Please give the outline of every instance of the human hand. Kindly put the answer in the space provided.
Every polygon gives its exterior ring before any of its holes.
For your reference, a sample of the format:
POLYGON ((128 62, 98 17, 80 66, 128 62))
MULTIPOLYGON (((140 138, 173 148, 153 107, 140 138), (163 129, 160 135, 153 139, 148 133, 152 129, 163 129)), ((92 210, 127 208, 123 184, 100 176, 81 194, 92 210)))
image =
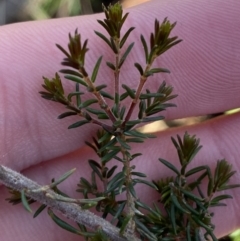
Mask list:
MULTIPOLYGON (((111 59, 111 55, 107 47, 101 40, 96 37, 92 30, 99 28, 95 20, 102 18, 102 14, 81 17, 25 23, 6 26, 0 28, 0 51, 1 55, 0 72, 0 105, 1 131, 0 150, 1 156, 0 163, 19 171, 23 169, 23 174, 42 184, 49 183, 52 177, 56 178, 73 167, 77 167, 77 173, 60 186, 68 193, 77 197, 75 190, 79 177, 90 171, 87 165, 87 160, 95 157, 91 150, 83 143, 96 133, 97 127, 89 125, 73 130, 67 130, 67 126, 73 122, 71 118, 57 121, 56 117, 63 112, 62 106, 44 101, 37 92, 41 90, 42 80, 41 76, 52 77, 56 71, 60 69, 60 62, 63 56, 53 44, 57 43, 66 47, 68 32, 73 32, 77 27, 83 39, 88 38, 90 50, 87 59, 87 65, 91 70, 97 58, 103 53, 106 60, 111 59)), ((164 78, 172 85, 179 97, 174 100, 178 107, 166 110, 166 119, 170 119, 216 113, 238 107, 240 102, 240 70, 239 66, 240 46, 240 34, 238 30, 240 22, 238 10, 240 3, 233 1, 187 1, 168 0, 164 1, 154 1, 129 9, 131 13, 127 24, 136 26, 136 30, 131 35, 129 41, 136 41, 134 49, 122 70, 122 80, 133 86, 137 85, 138 75, 134 68, 130 67, 131 60, 143 61, 143 51, 139 39, 139 33, 147 34, 151 31, 155 17, 161 20, 167 16, 171 22, 178 21, 174 34, 185 40, 162 57, 157 62, 160 67, 167 67, 172 71, 170 75, 155 76, 147 82, 151 89, 155 89, 164 78)), ((138 170, 147 173, 150 180, 159 178, 170 174, 158 161, 159 157, 172 161, 177 160, 177 155, 170 141, 170 136, 181 135, 187 130, 191 134, 196 134, 201 140, 203 148, 196 158, 195 165, 205 163, 213 167, 218 159, 225 158, 230 161, 235 169, 240 171, 240 164, 238 158, 240 139, 239 131, 240 125, 240 113, 234 115, 221 117, 195 126, 171 129, 158 133, 158 139, 148 140, 144 143, 144 150, 140 145, 133 148, 133 152, 143 152, 143 156, 137 159, 138 170)), ((0 193, 0 223, 1 237, 4 241, 23 240, 79 240, 79 237, 65 231, 56 226, 45 213, 32 222, 30 215, 19 205, 12 208, 4 199, 9 196, 5 188, 1 186, 0 193)), ((219 236, 225 235, 239 226, 238 202, 240 198, 237 190, 232 189, 234 199, 229 201, 227 207, 216 210, 214 221, 217 227, 216 231, 219 236)), ((111 79, 112 73, 105 67, 99 74, 97 81, 111 85, 111 79)), ((141 196, 151 202, 157 199, 153 194, 141 191, 141 196)), ((239 177, 237 173, 232 183, 239 183, 239 177)))

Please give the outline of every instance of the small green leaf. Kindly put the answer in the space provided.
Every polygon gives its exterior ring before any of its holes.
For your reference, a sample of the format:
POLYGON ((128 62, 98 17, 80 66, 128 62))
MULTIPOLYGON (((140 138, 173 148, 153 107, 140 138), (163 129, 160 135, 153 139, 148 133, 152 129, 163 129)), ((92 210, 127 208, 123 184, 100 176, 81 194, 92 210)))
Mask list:
POLYGON ((57 48, 61 50, 68 58, 72 58, 71 57, 67 51, 62 47, 58 44, 56 44, 57 48))
POLYGON ((211 236, 213 241, 219 241, 212 231, 208 231, 208 235, 209 233, 210 235, 211 236))
POLYGON ((110 178, 113 174, 118 166, 116 165, 114 165, 107 173, 107 178, 110 178))
POLYGON ((112 191, 115 189, 116 189, 115 192, 115 195, 118 195, 122 193, 124 189, 125 192, 126 188, 124 185, 126 181, 125 180, 124 178, 123 180, 121 180, 118 184, 112 191), (118 191, 117 189, 118 188, 118 191), (119 194, 116 194, 117 193, 119 194))
POLYGON ((122 172, 120 172, 116 174, 110 181, 107 186, 107 190, 109 190, 113 184, 120 181, 125 178, 124 173, 122 172))
POLYGON ((216 197, 211 200, 211 203, 216 203, 222 200, 226 199, 230 199, 234 198, 230 195, 226 194, 224 195, 220 195, 216 197))
POLYGON ((131 43, 125 52, 122 56, 119 62, 118 68, 120 69, 123 64, 125 61, 128 55, 132 49, 134 45, 134 41, 133 43, 131 43))
POLYGON ((140 100, 139 105, 139 109, 138 118, 141 119, 142 119, 145 114, 146 108, 146 102, 144 100, 140 100))
POLYGON ((128 30, 124 35, 120 42, 120 48, 122 48, 122 47, 126 41, 130 34, 135 28, 133 27, 129 28, 128 30))
POLYGON ((148 48, 147 44, 143 35, 142 34, 140 38, 144 49, 145 54, 145 58, 147 64, 148 62, 148 48))
POLYGON ((136 183, 140 183, 145 184, 157 190, 157 187, 151 182, 141 179, 133 179, 133 182, 136 183))
POLYGON ((200 166, 195 168, 194 168, 188 171, 185 175, 187 177, 194 174, 203 170, 206 170, 207 166, 200 166))
MULTIPOLYGON (((130 13, 126 13, 122 18, 120 22, 121 22, 119 28, 121 29, 129 14, 130 13)), ((119 4, 116 4, 116 6, 119 10, 120 8, 120 14, 122 12, 122 8, 121 4, 117 3, 119 4)))
POLYGON ((59 72, 64 74, 76 76, 82 78, 83 77, 81 73, 80 72, 69 69, 61 69, 59 72))
POLYGON ((84 116, 86 120, 91 121, 92 121, 92 117, 86 112, 84 112, 84 116))
MULTIPOLYGON (((116 118, 117 119, 119 119, 118 113, 118 109, 119 105, 116 103, 119 102, 117 99, 114 100, 114 106, 113 104, 111 111, 112 109, 112 112, 116 118)), ((122 122, 122 120, 117 120, 119 121, 115 121, 113 124, 116 128, 118 125, 117 124, 118 122, 122 122)), ((116 94, 115 97, 116 98, 116 94)))
POLYGON ((210 206, 213 207, 221 207, 219 206, 224 207, 228 206, 226 205, 228 204, 217 202, 219 203, 215 203, 211 202, 210 206))
MULTIPOLYGON (((188 241, 192 241, 191 236, 191 232, 190 234, 191 228, 190 223, 189 221, 186 228, 186 232, 187 236, 186 234, 187 240, 188 241)), ((197 240, 196 239, 196 241, 197 241, 197 240)))
POLYGON ((79 121, 69 126, 68 129, 76 128, 88 123, 90 122, 87 120, 82 120, 80 121, 79 121))
POLYGON ((216 190, 219 191, 230 189, 235 188, 236 188, 240 187, 240 184, 234 184, 230 185, 222 186, 221 187, 216 190))
POLYGON ((137 206, 149 211, 154 212, 152 213, 156 213, 156 212, 152 210, 149 206, 144 203, 141 202, 137 200, 136 199, 135 203, 137 206))
MULTIPOLYGON (((108 32, 111 37, 113 34, 112 30, 110 29, 108 25, 105 24, 107 23, 105 23, 101 20, 97 20, 97 22, 101 25, 102 25, 103 28, 108 32)), ((97 35, 100 37, 98 34, 97 35)))
POLYGON ((131 156, 131 160, 132 160, 137 157, 142 155, 142 153, 136 153, 131 156))
POLYGON ((170 201, 170 199, 171 191, 169 187, 168 189, 161 192, 161 202, 165 204, 163 205, 166 206, 170 201))
POLYGON ((101 33, 97 31, 94 31, 97 36, 98 36, 107 43, 110 48, 111 48, 111 44, 109 40, 101 33))
POLYGON ((131 148, 127 143, 126 145, 126 142, 119 137, 117 135, 116 138, 117 140, 121 146, 128 150, 132 149, 131 148))
POLYGON ((189 198, 195 201, 197 200, 201 202, 203 201, 203 199, 195 195, 191 192, 179 187, 179 190, 189 198))
POLYGON ((97 92, 98 91, 99 91, 107 87, 107 85, 103 84, 96 87, 97 92))
POLYGON ((91 185, 85 178, 81 177, 80 179, 80 183, 89 189, 91 189, 91 185))
POLYGON ((178 201, 177 197, 171 192, 171 195, 170 196, 173 203, 176 207, 177 208, 182 212, 188 214, 190 214, 190 212, 182 207, 178 201))
POLYGON ((89 107, 87 107, 86 110, 91 113, 97 115, 101 114, 105 114, 105 112, 101 110, 94 109, 89 107))
POLYGON ((147 177, 146 174, 139 172, 131 172, 131 175, 133 175, 141 177, 147 177))
POLYGON ((128 98, 128 92, 126 92, 120 95, 120 101, 124 100, 127 96, 128 98))
MULTIPOLYGON (((56 186, 52 188, 53 191, 58 194, 64 197, 70 198, 67 194, 58 189, 58 187, 56 186)), ((52 183, 53 182, 56 180, 52 179, 52 183)))
POLYGON ((135 64, 134 62, 134 65, 138 70, 141 76, 142 76, 144 72, 140 64, 136 62, 135 64))
POLYGON ((115 54, 118 54, 118 49, 112 37, 111 37, 110 41, 111 45, 111 48, 115 54))
POLYGON ((126 109, 126 108, 127 107, 123 106, 122 107, 119 114, 121 120, 125 119, 124 118, 124 116, 126 109))
POLYGON ((53 94, 43 91, 39 91, 39 94, 41 94, 41 97, 48 100, 56 101, 53 94))
POLYGON ((155 135, 148 133, 142 133, 138 131, 134 130, 129 130, 131 131, 125 131, 124 134, 128 136, 131 136, 143 138, 155 138, 155 135))
POLYGON ((82 204, 89 204, 94 203, 95 205, 95 203, 103 200, 107 198, 105 197, 98 197, 94 198, 82 199, 79 199, 79 202, 82 204))
MULTIPOLYGON (((147 234, 148 239, 153 240, 151 241, 156 241, 158 240, 155 235, 151 232, 150 231, 143 223, 136 218, 134 218, 134 220, 136 224, 137 228, 138 226, 138 230, 140 229, 142 231, 146 234, 147 234)), ((162 238, 161 240, 163 240, 162 238)))
POLYGON ((109 161, 120 152, 120 148, 116 149, 118 150, 114 150, 110 152, 103 157, 101 159, 102 162, 105 163, 109 161))
POLYGON ((93 83, 95 82, 98 72, 102 59, 102 55, 101 57, 99 57, 98 61, 97 61, 92 73, 91 80, 93 83))
POLYGON ((213 191, 214 187, 214 183, 213 178, 209 178, 207 192, 208 196, 209 196, 213 193, 214 189, 213 191))
POLYGON ((202 215, 197 211, 190 205, 186 202, 183 203, 185 208, 191 212, 191 214, 193 214, 198 216, 202 215))
POLYGON ((102 175, 100 171, 101 170, 101 166, 95 161, 93 160, 89 160, 88 162, 93 171, 97 174, 100 179, 101 181, 102 179, 102 175))
POLYGON ((47 206, 48 205, 42 204, 36 211, 33 216, 33 218, 36 218, 47 206))
POLYGON ((114 71, 116 70, 116 68, 114 64, 110 62, 106 62, 106 65, 111 69, 114 71))
POLYGON ((69 80, 73 81, 87 87, 87 85, 84 80, 78 77, 70 75, 65 75, 64 77, 69 80))
POLYGON ((142 121, 143 123, 148 122, 152 122, 162 120, 166 117, 163 116, 157 116, 153 117, 147 117, 142 119, 142 121))
POLYGON ((111 139, 112 135, 110 133, 106 132, 96 141, 99 143, 101 143, 105 141, 109 141, 111 139))
POLYGON ((56 186, 65 180, 70 176, 76 171, 76 168, 74 168, 64 174, 57 180, 50 184, 49 187, 52 188, 56 186))
POLYGON ((80 235, 82 234, 81 231, 80 231, 69 224, 62 220, 57 216, 53 213, 53 212, 49 207, 48 212, 49 215, 57 225, 66 230, 73 233, 80 235))
POLYGON ((114 99, 112 95, 102 90, 99 91, 102 96, 109 99, 113 100, 114 99))
POLYGON ((125 201, 121 203, 118 208, 115 215, 114 216, 111 222, 111 224, 114 220, 118 219, 118 218, 122 213, 126 204, 126 201, 125 201))
POLYGON ((85 93, 81 92, 72 92, 70 93, 69 93, 67 98, 69 102, 70 101, 71 102, 72 101, 72 97, 75 96, 77 97, 85 93))
POLYGON ((163 72, 161 73, 169 73, 171 72, 167 69, 165 68, 154 68, 148 71, 152 74, 163 72))
MULTIPOLYGON (((135 90, 130 89, 127 85, 123 84, 122 83, 122 87, 126 90, 128 95, 133 99, 135 98, 135 92, 134 94, 135 90)), ((120 100, 123 100, 121 98, 122 94, 120 97, 120 100)))
POLYGON ((131 182, 128 184, 128 188, 130 192, 134 198, 137 198, 136 193, 134 188, 134 184, 136 183, 131 182))
POLYGON ((113 190, 116 194, 117 189, 119 194, 122 192, 122 187, 125 182, 125 178, 124 177, 120 179, 113 183, 112 184, 111 186, 108 186, 106 193, 111 193, 113 190))
POLYGON ((198 217, 194 215, 192 215, 192 219, 199 225, 204 228, 208 231, 212 231, 212 228, 208 225, 207 225, 200 220, 199 217, 198 217))
MULTIPOLYGON (((76 95, 76 103, 78 107, 80 106, 81 102, 81 96, 80 95, 76 95)), ((76 83, 76 85, 75 89, 78 94, 80 91, 79 92, 80 88, 79 87, 79 83, 76 83)))
MULTIPOLYGON (((82 224, 78 223, 77 224, 78 226, 82 232, 86 232, 87 230, 86 226, 82 224)), ((86 237, 86 241, 90 241, 87 239, 86 237)))
POLYGON ((87 100, 81 104, 81 108, 85 108, 93 104, 93 103, 97 103, 99 101, 96 99, 91 99, 87 100))
MULTIPOLYGON (((202 199, 203 198, 204 200, 205 197, 201 189, 200 188, 198 182, 196 185, 198 192, 202 199)), ((191 183, 190 182, 189 187, 193 190, 191 187, 191 183)), ((196 180, 196 182, 197 182, 197 181, 196 180)))
POLYGON ((190 155, 188 163, 189 163, 193 160, 197 153, 201 150, 202 146, 198 146, 195 150, 192 151, 192 153, 190 153, 190 155))
POLYGON ((159 158, 159 161, 162 163, 177 174, 178 175, 180 176, 180 173, 174 165, 167 161, 163 159, 159 158))
POLYGON ((21 190, 21 200, 23 205, 25 209, 26 210, 31 213, 32 213, 32 211, 30 207, 26 196, 25 195, 25 190, 21 190))
POLYGON ((115 93, 115 96, 114 101, 116 106, 119 105, 119 99, 120 101, 119 94, 117 93, 115 93))
POLYGON ((69 116, 76 115, 78 114, 75 112, 64 112, 66 113, 62 113, 62 114, 58 116, 58 119, 62 119, 69 116))
POLYGON ((177 235, 176 224, 175 208, 175 207, 172 203, 171 205, 170 212, 170 218, 174 234, 177 235))
POLYGON ((141 123, 143 121, 136 119, 138 120, 135 120, 127 121, 125 125, 128 126, 130 126, 131 127, 141 123))
POLYGON ((100 153, 106 150, 108 147, 113 146, 117 143, 115 136, 114 138, 113 138, 104 145, 102 146, 101 147, 98 151, 100 153))
POLYGON ((165 97, 166 95, 162 93, 145 93, 147 94, 142 94, 140 95, 140 99, 148 99, 153 97, 158 98, 165 97))

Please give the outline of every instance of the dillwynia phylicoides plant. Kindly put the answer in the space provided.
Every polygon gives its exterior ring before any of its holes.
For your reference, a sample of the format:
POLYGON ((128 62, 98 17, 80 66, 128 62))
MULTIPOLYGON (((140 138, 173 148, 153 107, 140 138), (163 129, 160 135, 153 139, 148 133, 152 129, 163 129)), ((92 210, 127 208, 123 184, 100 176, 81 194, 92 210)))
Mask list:
POLYGON ((159 170, 162 164, 171 170, 173 176, 163 179, 150 181, 146 179, 146 174, 138 171, 131 161, 138 158, 142 153, 132 153, 131 148, 131 143, 142 143, 149 138, 154 138, 154 135, 142 133, 135 128, 140 124, 164 119, 160 112, 176 105, 168 102, 176 97, 171 86, 167 85, 164 81, 160 83, 156 92, 144 87, 148 79, 158 73, 169 73, 169 69, 154 67, 154 61, 171 48, 182 41, 177 36, 170 37, 171 32, 177 23, 171 23, 167 18, 160 22, 156 19, 150 37, 140 36, 145 58, 145 64, 136 62, 134 65, 139 73, 139 78, 136 82, 137 88, 133 89, 120 81, 121 68, 126 61, 129 54, 133 50, 134 43, 129 44, 127 40, 134 27, 129 28, 123 35, 121 30, 129 14, 124 14, 119 3, 104 8, 105 19, 97 22, 105 29, 102 33, 95 31, 96 35, 108 46, 115 58, 114 62, 106 62, 107 66, 114 72, 114 93, 108 92, 105 84, 98 85, 98 71, 102 64, 102 56, 97 60, 93 70, 89 70, 85 64, 85 60, 88 50, 88 40, 83 41, 81 36, 76 29, 73 36, 69 34, 68 50, 56 45, 64 55, 62 64, 64 68, 60 71, 66 79, 76 83, 73 92, 66 94, 59 73, 52 79, 44 78, 43 91, 39 92, 43 98, 60 103, 66 107, 67 111, 58 116, 59 120, 70 116, 79 116, 79 121, 70 125, 68 129, 77 128, 83 125, 98 125, 99 129, 93 139, 86 140, 86 144, 97 154, 98 159, 88 161, 92 171, 87 178, 81 177, 76 191, 82 193, 83 199, 73 199, 59 189, 58 185, 70 176, 75 169, 69 171, 57 180, 53 180, 49 185, 41 186, 6 167, 0 166, 0 180, 9 188, 12 196, 7 200, 13 204, 22 203, 27 210, 31 211, 30 204, 36 201, 42 203, 33 216, 37 217, 46 207, 50 217, 62 228, 81 236, 90 241, 125 240, 147 240, 151 241, 190 240, 204 240, 210 238, 217 240, 214 234, 214 225, 211 220, 214 213, 208 209, 217 206, 225 206, 224 199, 233 198, 227 194, 218 194, 219 191, 239 187, 238 183, 229 185, 229 180, 234 174, 232 167, 226 160, 219 160, 213 172, 207 164, 190 169, 189 165, 201 148, 199 139, 187 133, 182 137, 171 137, 177 153, 180 164, 180 169, 168 161, 160 158, 159 170), (159 203, 147 204, 140 200, 136 191, 137 185, 143 185, 156 191, 159 195, 159 203), (56 211, 60 212, 76 222, 75 226, 71 225, 60 218, 56 211), (201 184, 202 180, 207 180, 208 185, 206 191, 202 191, 201 184), (93 215, 88 209, 95 208, 99 216, 93 215), (132 102, 126 107, 123 101, 126 97, 132 102), (91 98, 86 100, 82 97, 87 93, 91 93, 91 98), (137 118, 131 117, 135 110, 138 114, 137 118), (114 165, 108 166, 112 161, 114 165))

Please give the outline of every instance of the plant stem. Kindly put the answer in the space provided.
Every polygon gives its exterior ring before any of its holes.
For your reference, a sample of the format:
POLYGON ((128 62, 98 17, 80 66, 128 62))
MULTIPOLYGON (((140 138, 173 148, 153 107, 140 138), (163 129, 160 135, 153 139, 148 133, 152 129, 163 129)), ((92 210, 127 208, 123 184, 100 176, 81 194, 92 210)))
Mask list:
POLYGON ((119 77, 120 73, 119 64, 120 48, 119 39, 117 39, 116 41, 115 39, 115 44, 118 51, 118 52, 115 57, 115 68, 116 68, 114 72, 115 82, 115 101, 117 110, 117 114, 119 117, 119 110, 120 94, 120 86, 119 77))
POLYGON ((146 74, 149 70, 150 69, 153 62, 153 60, 151 63, 147 64, 147 65, 143 74, 140 78, 139 84, 137 88, 136 95, 135 93, 135 98, 133 99, 129 109, 128 111, 124 122, 123 125, 130 119, 133 112, 139 100, 140 95, 145 84, 147 80, 147 78, 146 74))
POLYGON ((144 85, 147 79, 145 76, 141 76, 139 84, 136 92, 135 97, 132 101, 130 107, 128 111, 124 122, 123 125, 130 119, 133 112, 135 108, 135 107, 137 104, 141 93, 144 85))
MULTIPOLYGON (((131 218, 127 226, 127 232, 131 234, 132 235, 134 235, 135 227, 135 223, 133 219, 133 218, 135 214, 135 199, 130 191, 130 185, 132 185, 132 180, 131 171, 130 160, 127 154, 126 153, 126 149, 122 147, 122 149, 121 151, 123 156, 125 172, 126 172, 126 179, 125 183, 126 189, 126 206, 127 210, 126 211, 131 218)), ((121 136, 121 137, 124 142, 126 141, 126 139, 124 135, 121 136)))
POLYGON ((70 219, 74 220, 74 221, 84 225, 89 228, 93 230, 99 229, 99 227, 104 231, 111 240, 118 241, 141 241, 137 237, 126 234, 125 233, 124 237, 119 235, 119 229, 115 227, 105 220, 86 210, 82 210, 80 206, 74 203, 66 203, 57 200, 61 199, 61 195, 56 194, 53 190, 48 190, 42 191, 44 188, 35 182, 27 178, 19 173, 12 170, 4 166, 0 165, 0 181, 5 185, 15 190, 20 191, 25 190, 27 196, 41 203, 46 205, 52 209, 61 213, 70 219), (39 189, 40 191, 35 191, 39 189))
POLYGON ((97 99, 99 103, 99 106, 105 111, 109 118, 113 123, 116 121, 116 118, 112 112, 110 108, 106 102, 103 96, 97 91, 95 86, 93 82, 90 79, 87 74, 87 73, 83 66, 81 71, 80 69, 80 73, 83 74, 83 78, 84 80, 87 84, 89 88, 89 92, 93 93, 97 99))

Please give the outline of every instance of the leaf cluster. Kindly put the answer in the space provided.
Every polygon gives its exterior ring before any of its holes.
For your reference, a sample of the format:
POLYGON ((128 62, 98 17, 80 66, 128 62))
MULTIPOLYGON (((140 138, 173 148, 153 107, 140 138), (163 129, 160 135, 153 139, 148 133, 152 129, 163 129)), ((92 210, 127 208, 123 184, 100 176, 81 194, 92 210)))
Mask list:
POLYGON ((195 136, 191 136, 186 132, 182 140, 179 135, 176 139, 172 137, 172 141, 177 151, 181 167, 178 168, 168 161, 160 158, 160 162, 173 172, 175 176, 170 177, 152 182, 157 186, 160 197, 159 202, 163 204, 167 215, 163 215, 156 203, 152 210, 144 208, 150 212, 145 216, 140 217, 142 221, 149 229, 149 230, 157 236, 159 240, 177 240, 183 238, 188 241, 193 240, 201 240, 201 234, 208 240, 209 235, 213 240, 217 240, 214 234, 215 227, 211 220, 214 213, 209 210, 210 207, 221 206, 227 206, 222 201, 226 199, 232 198, 232 196, 227 194, 218 194, 217 192, 228 189, 240 187, 240 184, 229 184, 230 178, 234 175, 235 171, 232 171, 232 166, 224 159, 217 162, 214 172, 207 166, 199 166, 188 170, 188 166, 202 147, 199 144, 200 141, 195 136), (202 190, 200 185, 203 180, 208 181, 208 188, 206 192, 202 190), (195 181, 192 181, 193 174, 195 181), (205 230, 204 234, 202 234, 203 230, 205 230))
MULTIPOLYGON (((174 46, 183 41, 176 36, 172 37, 168 37, 176 25, 176 22, 172 24, 170 22, 166 17, 161 24, 159 22, 156 18, 154 26, 154 30, 155 31, 150 34, 150 44, 149 48, 148 45, 143 35, 141 35, 141 42, 143 46, 145 55, 145 59, 147 66, 151 66, 155 59, 174 46)), ((137 68, 141 75, 143 75, 147 77, 154 74, 154 73, 158 73, 162 72, 165 73, 169 73, 169 70, 164 68, 154 68, 150 70, 144 71, 142 67, 139 63, 135 63, 135 67, 137 68)))
MULTIPOLYGON (((173 90, 172 86, 167 86, 165 82, 160 85, 156 93, 146 89, 146 93, 140 93, 141 89, 131 89, 127 84, 122 84, 122 94, 116 92, 114 96, 110 93, 104 90, 108 85, 102 84, 97 86, 95 83, 102 60, 102 55, 97 61, 90 78, 84 65, 85 61, 85 55, 88 51, 86 39, 82 45, 80 34, 76 31, 73 37, 69 33, 69 38, 68 51, 58 45, 57 46, 64 54, 66 57, 62 63, 65 66, 70 67, 74 69, 63 69, 59 71, 63 73, 65 78, 76 83, 76 87, 74 91, 65 96, 60 77, 58 74, 51 80, 44 78, 44 88, 49 92, 41 91, 40 94, 46 99, 56 101, 64 105, 70 110, 59 115, 59 119, 74 115, 78 115, 84 118, 84 119, 70 125, 69 128, 75 128, 88 123, 98 124, 112 135, 124 134, 136 138, 144 138, 149 137, 134 130, 130 131, 140 123, 148 123, 153 121, 162 120, 164 116, 151 116, 157 114, 169 107, 172 107, 176 105, 167 102, 178 95, 172 95, 173 90), (126 98, 130 98, 134 102, 139 101, 139 108, 138 119, 134 120, 129 120, 132 112, 135 107, 130 107, 128 111, 126 106, 119 104, 126 98), (81 101, 86 91, 92 93, 94 97, 85 101, 81 101), (96 120, 112 120, 112 126, 96 120), (105 99, 109 99, 113 101, 112 107, 108 106, 105 99), (92 108, 91 105, 98 103, 100 108, 92 108), (83 88, 80 92, 80 87, 83 88)), ((120 50, 134 28, 130 28, 121 39, 120 32, 122 26, 126 19, 128 14, 123 15, 122 10, 119 3, 104 9, 106 19, 97 21, 106 29, 107 28, 111 38, 109 39, 99 32, 95 32, 98 36, 106 42, 118 57, 120 50)), ((127 48, 119 60, 115 64, 108 62, 105 63, 114 71, 119 71, 133 47, 133 42, 127 48)), ((134 64, 140 70, 140 77, 146 80, 149 76, 160 72, 164 72, 168 73, 169 71, 163 68, 155 68, 143 70, 139 63, 134 64)), ((163 27, 169 25, 169 21, 164 20, 158 29, 160 36, 163 30, 168 32, 166 34, 168 37, 175 24, 171 27, 163 27)), ((165 41, 170 41, 164 34, 165 41)), ((142 142, 140 139, 136 142, 142 142)))

